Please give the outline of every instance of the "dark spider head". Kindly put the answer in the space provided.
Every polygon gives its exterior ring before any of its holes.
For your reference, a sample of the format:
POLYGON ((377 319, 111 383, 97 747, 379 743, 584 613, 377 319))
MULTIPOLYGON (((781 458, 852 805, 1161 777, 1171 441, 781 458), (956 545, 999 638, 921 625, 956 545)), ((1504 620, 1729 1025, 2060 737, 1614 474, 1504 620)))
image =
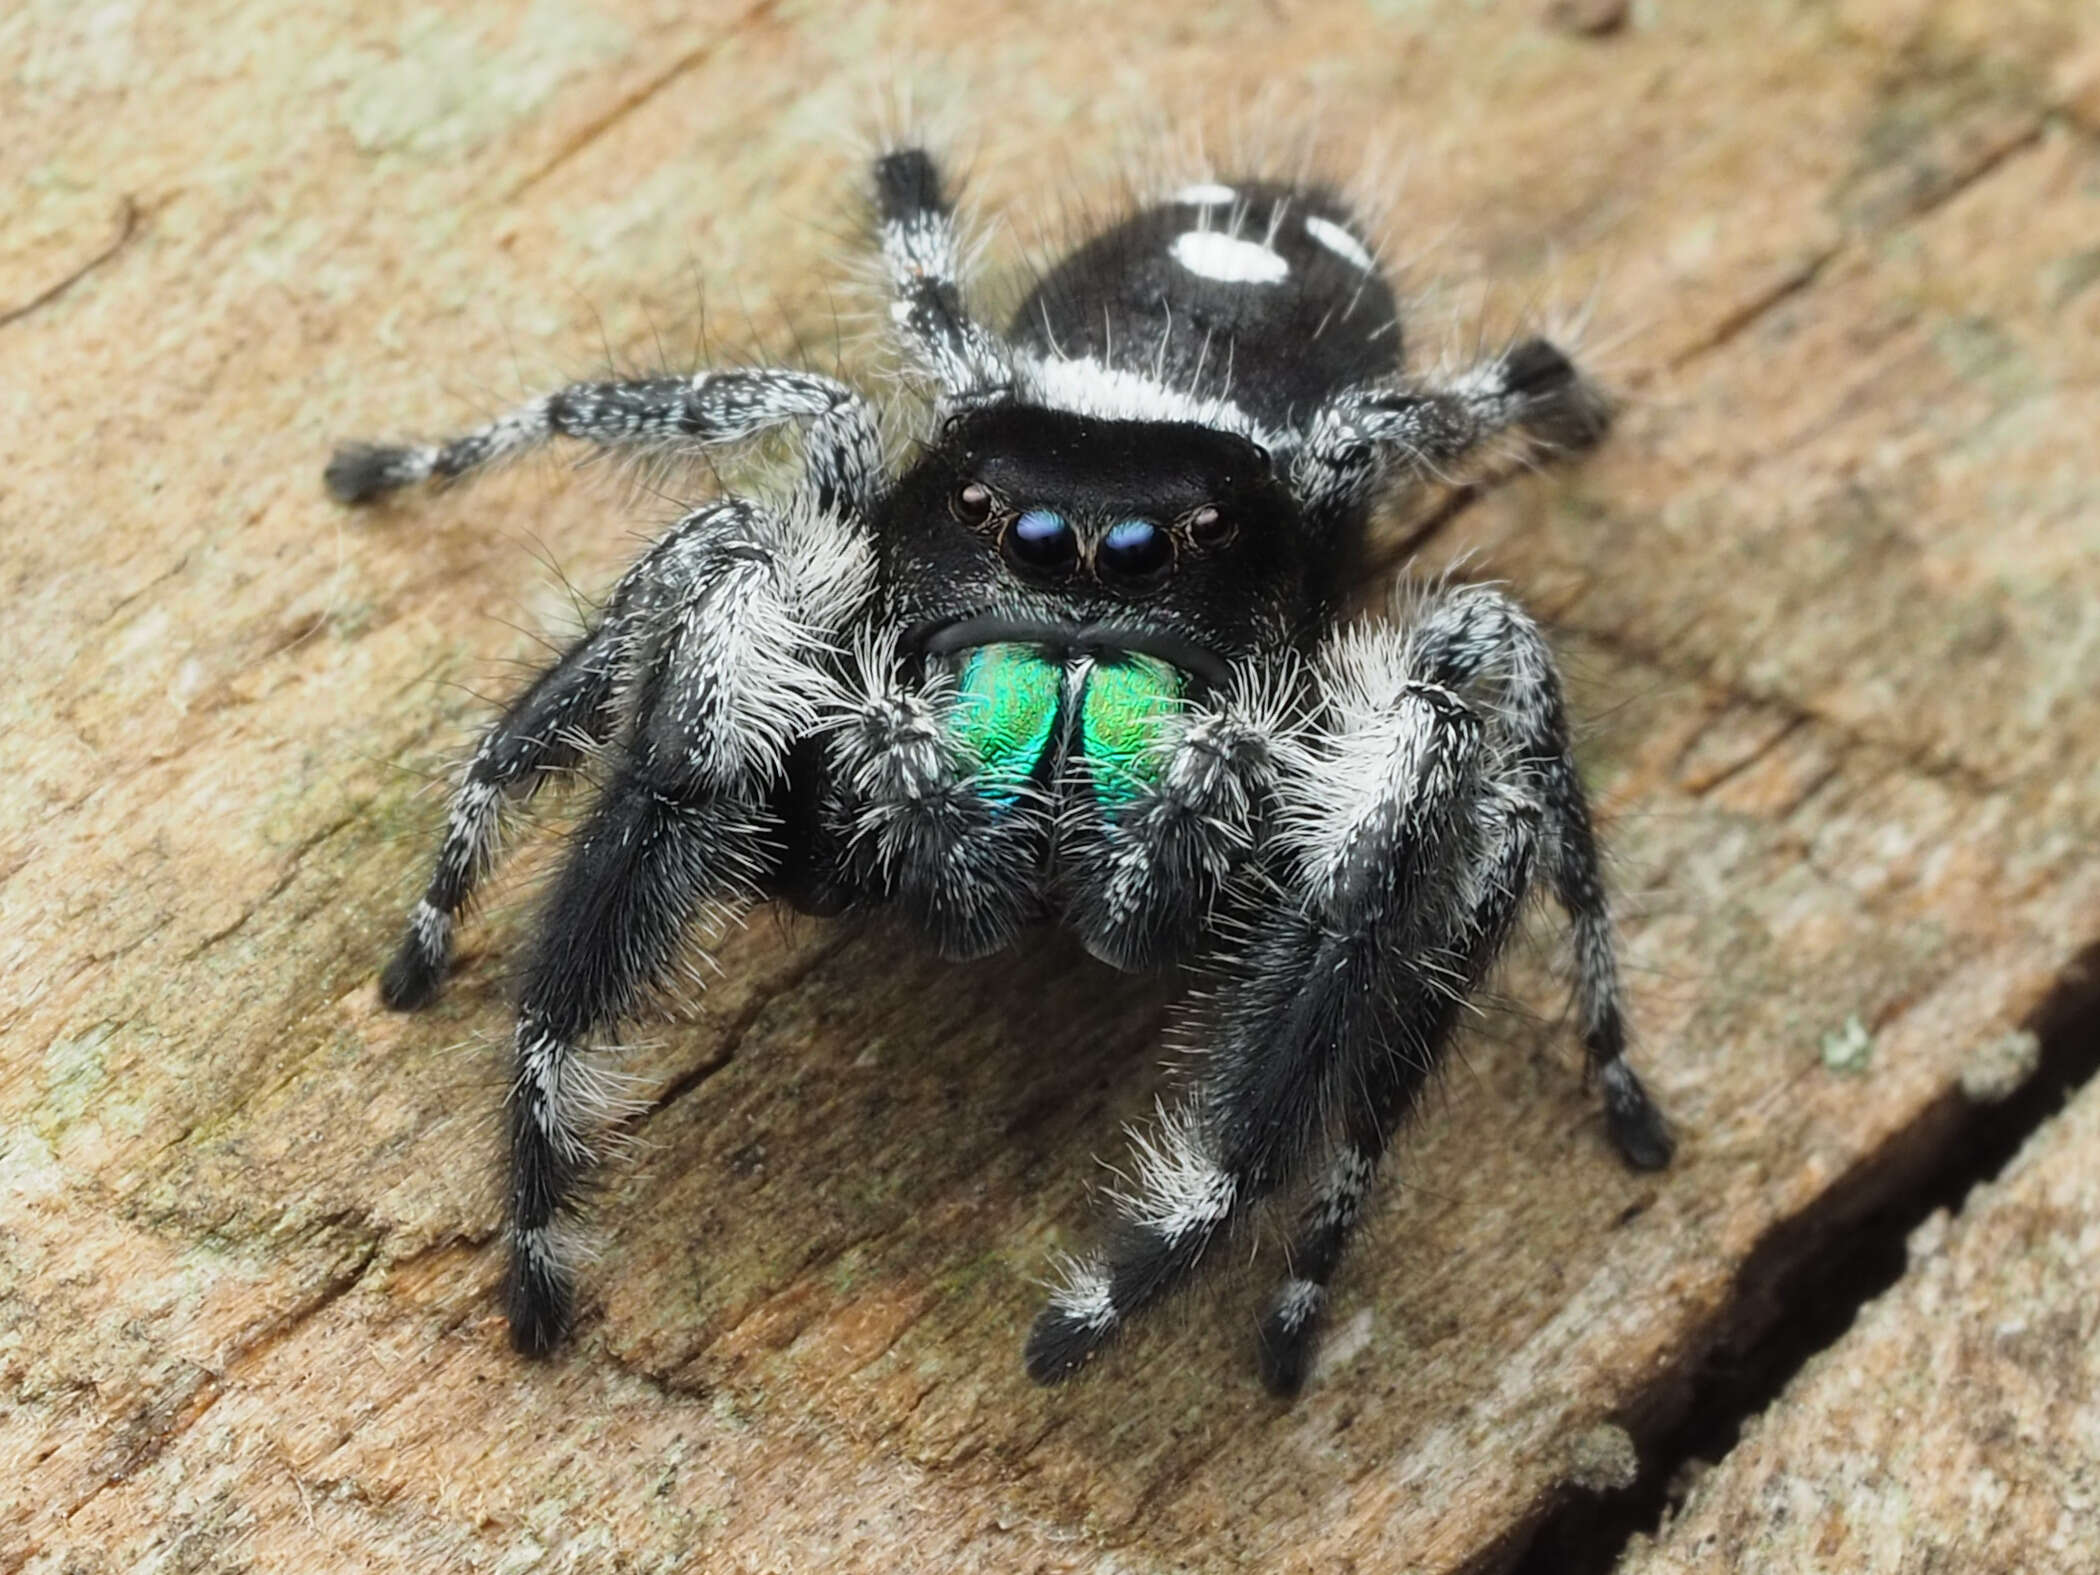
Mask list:
POLYGON ((956 417, 899 483, 880 537, 899 621, 909 628, 936 628, 959 619, 993 615, 1071 624, 1128 626, 1229 657, 1273 643, 1310 613, 1315 581, 1299 510, 1264 448, 1242 437, 1193 423, 1103 419, 1037 407, 1002 405, 956 417))

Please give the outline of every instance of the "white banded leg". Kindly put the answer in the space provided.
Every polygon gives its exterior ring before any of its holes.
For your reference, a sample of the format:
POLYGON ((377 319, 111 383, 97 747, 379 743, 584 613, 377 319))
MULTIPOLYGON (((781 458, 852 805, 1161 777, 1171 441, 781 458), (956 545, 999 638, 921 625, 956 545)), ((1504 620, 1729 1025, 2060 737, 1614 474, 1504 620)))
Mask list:
POLYGON ((346 444, 338 449, 325 471, 326 485, 339 502, 358 505, 423 481, 448 482, 564 436, 604 447, 703 448, 734 443, 794 421, 812 424, 805 447, 805 469, 820 508, 863 512, 872 500, 882 455, 874 416, 863 396, 834 379, 790 368, 704 371, 691 376, 581 382, 538 397, 461 436, 433 444, 346 444))
POLYGON ((879 156, 874 163, 873 178, 882 255, 890 278, 892 324, 919 367, 939 388, 943 411, 967 407, 1009 389, 1013 380, 1005 349, 966 313, 961 294, 961 264, 953 211, 933 157, 923 148, 904 147, 879 156))

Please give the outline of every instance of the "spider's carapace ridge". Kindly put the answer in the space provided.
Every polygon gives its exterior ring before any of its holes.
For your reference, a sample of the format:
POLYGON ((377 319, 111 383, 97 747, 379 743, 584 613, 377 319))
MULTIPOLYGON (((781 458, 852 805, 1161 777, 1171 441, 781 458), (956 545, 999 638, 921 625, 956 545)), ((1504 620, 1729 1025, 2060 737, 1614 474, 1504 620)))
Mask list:
POLYGON ((1415 1105, 1536 881, 1550 887, 1573 922, 1577 1018, 1613 1140, 1632 1166, 1664 1166, 1670 1135, 1627 1060, 1614 936, 1554 661, 1533 620, 1497 588, 1446 583, 1403 591, 1391 620, 1347 625, 1338 614, 1370 511, 1386 487, 1449 471, 1498 438, 1547 454, 1585 449, 1605 432, 1607 404, 1554 345, 1531 337, 1441 382, 1406 373, 1395 296, 1349 209, 1326 188, 1223 177, 1178 189, 1089 239, 1045 274, 1002 336, 965 309, 952 211, 933 157, 905 146, 875 160, 875 211, 896 339, 932 397, 920 443, 893 473, 869 398, 827 376, 774 367, 570 385, 445 444, 343 447, 326 480, 346 504, 464 474, 562 435, 595 444, 695 450, 799 426, 800 479, 776 500, 724 495, 686 513, 620 580, 594 623, 488 731, 457 784, 433 875, 381 984, 389 1006, 425 1005, 442 986, 456 920, 494 860, 500 812, 594 751, 608 764, 546 899, 519 996, 508 1098, 511 1333, 520 1351, 548 1352, 572 1320, 571 1234, 601 1106, 590 1045, 646 1005, 694 922, 771 898, 823 913, 893 903, 950 956, 984 955, 1050 918, 1123 970, 1191 963, 1208 979, 1179 1028, 1202 1052, 1186 1099, 1142 1140, 1107 1243, 1070 1266, 1027 1340, 1027 1369, 1046 1383, 1074 1373, 1136 1313, 1186 1281, 1258 1203, 1281 1193, 1296 1209, 1286 1273, 1259 1326, 1263 1378, 1282 1394, 1301 1385, 1330 1282, 1394 1130, 1415 1105))

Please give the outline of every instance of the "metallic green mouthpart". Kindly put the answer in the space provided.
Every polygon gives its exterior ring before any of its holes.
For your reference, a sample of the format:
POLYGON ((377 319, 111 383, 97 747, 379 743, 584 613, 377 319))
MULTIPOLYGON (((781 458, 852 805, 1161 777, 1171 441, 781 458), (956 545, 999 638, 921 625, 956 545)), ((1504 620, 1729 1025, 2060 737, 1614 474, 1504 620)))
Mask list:
POLYGON ((1083 751, 1094 769, 1095 795, 1104 805, 1122 805, 1157 781, 1166 755, 1168 720, 1181 711, 1185 677, 1171 665, 1150 656, 1130 655, 1118 661, 1097 666, 1090 675, 1082 706, 1083 751))
POLYGON ((958 680, 958 700, 951 727, 952 735, 979 764, 984 776, 1010 800, 1033 774, 1048 747, 1057 714, 1063 678, 1061 666, 1031 646, 995 643, 970 650, 958 680))

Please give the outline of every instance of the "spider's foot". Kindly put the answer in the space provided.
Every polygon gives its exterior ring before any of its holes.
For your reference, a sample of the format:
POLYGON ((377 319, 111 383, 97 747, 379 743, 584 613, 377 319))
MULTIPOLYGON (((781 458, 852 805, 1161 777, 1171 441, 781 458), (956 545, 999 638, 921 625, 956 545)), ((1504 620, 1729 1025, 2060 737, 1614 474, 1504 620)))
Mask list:
POLYGON ((432 1003, 441 990, 450 959, 452 922, 450 917, 426 902, 417 905, 395 954, 382 972, 380 983, 381 1001, 392 1011, 414 1011, 432 1003))
POLYGON ((1524 401, 1523 427, 1532 437, 1556 451, 1575 452, 1593 447, 1607 434, 1611 419, 1611 406, 1600 390, 1582 377, 1565 353, 1545 339, 1535 338, 1518 343, 1503 357, 1501 368, 1506 392, 1524 401))
POLYGON ((361 505, 428 478, 432 472, 428 455, 424 449, 403 446, 356 443, 339 446, 323 473, 328 492, 339 502, 349 505, 361 505))
POLYGON ((1257 1356, 1262 1381, 1271 1394, 1282 1399, 1294 1398, 1301 1390, 1309 1371, 1326 1299, 1325 1287, 1311 1280, 1291 1279, 1277 1292, 1259 1328, 1257 1356))
POLYGON ((539 1359, 550 1355, 568 1334, 571 1318, 571 1290, 568 1278, 553 1255, 548 1228, 519 1231, 514 1241, 505 1297, 510 1343, 519 1354, 539 1359))
POLYGON ((1667 1167, 1674 1153, 1675 1141, 1666 1121, 1633 1071, 1623 1059, 1615 1059, 1604 1064, 1599 1075, 1605 1102, 1607 1126, 1612 1140, 1625 1162, 1634 1169, 1652 1171, 1667 1167))
POLYGON ((1023 1358, 1030 1377, 1041 1385, 1062 1383, 1084 1366, 1115 1333, 1119 1322, 1104 1287, 1092 1276, 1081 1276, 1073 1285, 1059 1292, 1039 1315, 1028 1337, 1023 1358))

